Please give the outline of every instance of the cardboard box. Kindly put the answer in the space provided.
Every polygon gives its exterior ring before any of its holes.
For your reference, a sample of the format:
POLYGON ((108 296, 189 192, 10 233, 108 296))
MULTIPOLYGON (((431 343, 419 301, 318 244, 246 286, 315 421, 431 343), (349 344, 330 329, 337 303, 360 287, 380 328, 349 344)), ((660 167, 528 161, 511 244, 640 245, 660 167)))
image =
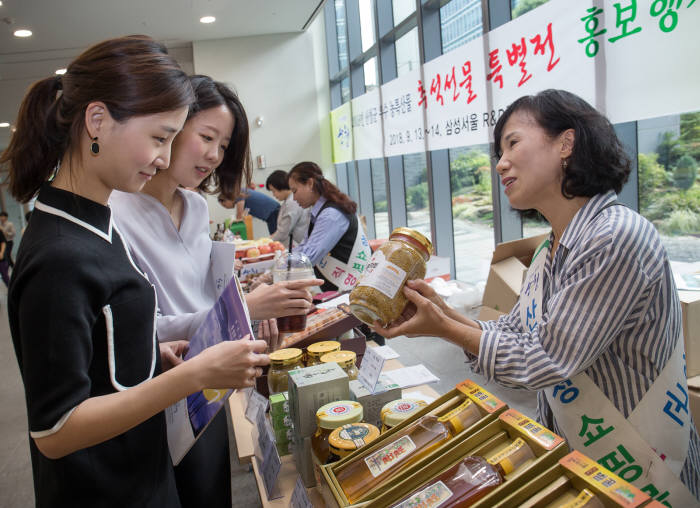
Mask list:
POLYGON ((292 454, 293 454, 297 470, 306 488, 310 488, 316 486, 316 478, 315 478, 312 458, 311 437, 302 437, 295 434, 294 440, 292 444, 292 454))
POLYGON ((313 366, 294 370, 289 372, 289 388, 288 392, 290 415, 297 435, 301 438, 310 437, 315 431, 317 426, 316 417, 316 411, 325 404, 336 401, 349 399, 349 378, 345 371, 334 363, 313 366))
POLYGON ((592 492, 596 497, 607 508, 627 507, 632 508, 638 507, 650 500, 649 496, 588 457, 577 451, 572 451, 553 466, 493 506, 493 508, 503 508, 517 506, 524 508, 540 508, 546 506, 564 496, 573 500, 584 487, 592 492))
POLYGON ((381 419, 380 415, 382 407, 387 403, 401 398, 402 394, 401 388, 382 374, 375 388, 375 393, 370 393, 359 380, 354 380, 350 381, 349 386, 352 400, 359 402, 363 408, 363 421, 376 426, 381 430, 381 419))
POLYGON ((686 360, 687 377, 690 378, 700 375, 700 291, 678 291, 679 298, 682 310, 682 318, 686 360))
MULTIPOLYGON (((392 443, 396 434, 425 415, 440 408, 451 401, 468 398, 474 402, 482 415, 481 419, 446 442, 440 445, 413 463, 405 467, 398 476, 369 492, 360 501, 352 506, 364 506, 369 501, 378 506, 389 506, 388 500, 399 498, 423 482, 424 478, 413 476, 417 471, 430 467, 436 467, 456 458, 465 451, 461 443, 494 422, 499 414, 506 410, 507 405, 470 380, 465 380, 457 385, 457 387, 436 400, 405 421, 381 435, 378 440, 356 451, 339 461, 322 467, 321 474, 320 490, 327 507, 345 507, 350 505, 335 475, 353 461, 362 460, 367 456, 392 443), (378 496, 381 496, 382 502, 377 504, 378 496)), ((469 445, 468 450, 485 439, 482 435, 482 439, 469 445)), ((498 432, 494 430, 489 436, 498 432)))
POLYGON ((492 259, 489 273, 482 301, 483 305, 501 313, 506 313, 510 311, 517 301, 527 269, 536 248, 549 235, 545 234, 537 236, 503 243, 496 246, 492 259))
POLYGON ((367 504, 368 508, 376 508, 392 505, 402 499, 409 493, 429 485, 429 481, 455 465, 465 457, 472 455, 488 457, 500 451, 511 441, 517 438, 524 439, 535 455, 535 459, 521 466, 506 477, 506 481, 470 506, 474 508, 490 508, 496 505, 503 499, 554 464, 568 452, 568 446, 564 439, 538 424, 515 409, 509 409, 500 414, 498 418, 460 443, 443 455, 410 476, 394 482, 393 486, 367 504))
POLYGON ((696 377, 688 379, 688 386, 689 408, 696 428, 700 433, 700 376, 696 376, 696 377))

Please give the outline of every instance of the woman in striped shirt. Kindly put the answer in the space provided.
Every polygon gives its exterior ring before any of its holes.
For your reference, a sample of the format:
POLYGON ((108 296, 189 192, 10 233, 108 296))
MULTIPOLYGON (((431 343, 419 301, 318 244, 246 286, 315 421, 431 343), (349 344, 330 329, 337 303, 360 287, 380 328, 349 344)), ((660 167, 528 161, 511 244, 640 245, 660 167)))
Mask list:
POLYGON ((616 196, 629 176, 630 162, 609 121, 582 99, 565 91, 550 90, 516 100, 499 119, 495 129, 495 152, 499 158, 496 168, 512 208, 539 211, 551 225, 552 232, 533 262, 518 302, 510 313, 493 322, 472 321, 451 310, 424 281, 410 281, 404 291, 413 304, 400 320, 386 328, 375 327, 383 336, 412 335, 437 335, 464 348, 475 372, 508 387, 538 390, 538 420, 567 439, 570 445, 590 456, 659 501, 674 505, 695 505, 700 492, 700 442, 688 410, 687 384, 684 372, 681 312, 668 258, 654 227, 640 215, 616 202, 616 196))

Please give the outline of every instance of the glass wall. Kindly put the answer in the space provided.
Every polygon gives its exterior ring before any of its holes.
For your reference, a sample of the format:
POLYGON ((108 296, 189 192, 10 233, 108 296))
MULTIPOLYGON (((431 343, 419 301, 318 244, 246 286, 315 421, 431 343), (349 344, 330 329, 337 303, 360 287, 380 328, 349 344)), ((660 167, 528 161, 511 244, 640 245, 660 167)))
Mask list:
POLYGON ((339 64, 340 69, 345 68, 348 64, 348 50, 346 25, 345 0, 335 0, 335 12, 336 24, 337 44, 339 64))
POLYGON ((446 53, 483 34, 481 0, 452 0, 440 9, 440 24, 441 32, 442 52, 446 53))
POLYGON ((371 169, 374 214, 376 238, 388 238, 390 232, 389 225, 388 208, 386 182, 386 177, 384 161, 381 157, 370 161, 371 169))
POLYGON ((415 12, 415 0, 392 0, 393 22, 394 26, 399 25, 402 21, 415 12))
POLYGON ((405 193, 406 199, 407 226, 418 230, 429 238, 431 237, 430 212, 428 190, 426 153, 403 155, 405 193))
POLYGON ((395 44, 396 58, 397 74, 399 77, 413 70, 418 69, 420 62, 418 42, 418 32, 417 27, 411 30, 397 40, 395 44))
POLYGON ((512 18, 514 19, 549 1, 547 0, 511 0, 511 6, 512 18))

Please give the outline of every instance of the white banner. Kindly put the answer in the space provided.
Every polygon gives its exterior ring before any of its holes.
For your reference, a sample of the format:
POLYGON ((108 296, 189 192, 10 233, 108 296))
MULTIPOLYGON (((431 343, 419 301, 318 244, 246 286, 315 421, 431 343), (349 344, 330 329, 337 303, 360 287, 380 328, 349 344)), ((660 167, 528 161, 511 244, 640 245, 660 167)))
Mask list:
MULTIPOLYGON (((384 134, 384 155, 389 156, 484 143, 490 140, 495 122, 508 105, 519 97, 551 88, 565 89, 582 97, 616 123, 700 110, 700 95, 695 91, 700 83, 700 33, 700 1, 694 0, 551 0, 532 11, 384 85, 380 89, 378 119, 384 134)), ((378 129, 361 125, 362 135, 355 137, 355 157, 377 156, 378 129)), ((376 105, 375 90, 352 101, 360 105, 364 119, 369 104, 376 105)))
POLYGON ((354 148, 354 159, 359 160, 375 158, 379 158, 383 156, 382 146, 381 111, 379 93, 379 89, 377 88, 351 101, 352 113, 352 121, 354 148))

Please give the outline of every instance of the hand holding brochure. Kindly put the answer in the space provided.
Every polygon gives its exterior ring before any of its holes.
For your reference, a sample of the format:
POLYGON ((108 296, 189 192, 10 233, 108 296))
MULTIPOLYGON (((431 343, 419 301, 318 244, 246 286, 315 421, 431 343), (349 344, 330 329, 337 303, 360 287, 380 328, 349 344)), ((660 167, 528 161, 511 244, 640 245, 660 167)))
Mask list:
MULTIPOLYGON (((210 388, 190 395, 166 410, 166 419, 168 423, 168 440, 172 461, 177 465, 223 406, 233 390, 210 388)), ((222 341, 231 340, 239 340, 253 335, 247 308, 237 278, 233 277, 221 294, 213 308, 208 312, 203 322, 190 340, 188 352, 183 359, 187 360, 195 356, 205 349, 222 341)))

